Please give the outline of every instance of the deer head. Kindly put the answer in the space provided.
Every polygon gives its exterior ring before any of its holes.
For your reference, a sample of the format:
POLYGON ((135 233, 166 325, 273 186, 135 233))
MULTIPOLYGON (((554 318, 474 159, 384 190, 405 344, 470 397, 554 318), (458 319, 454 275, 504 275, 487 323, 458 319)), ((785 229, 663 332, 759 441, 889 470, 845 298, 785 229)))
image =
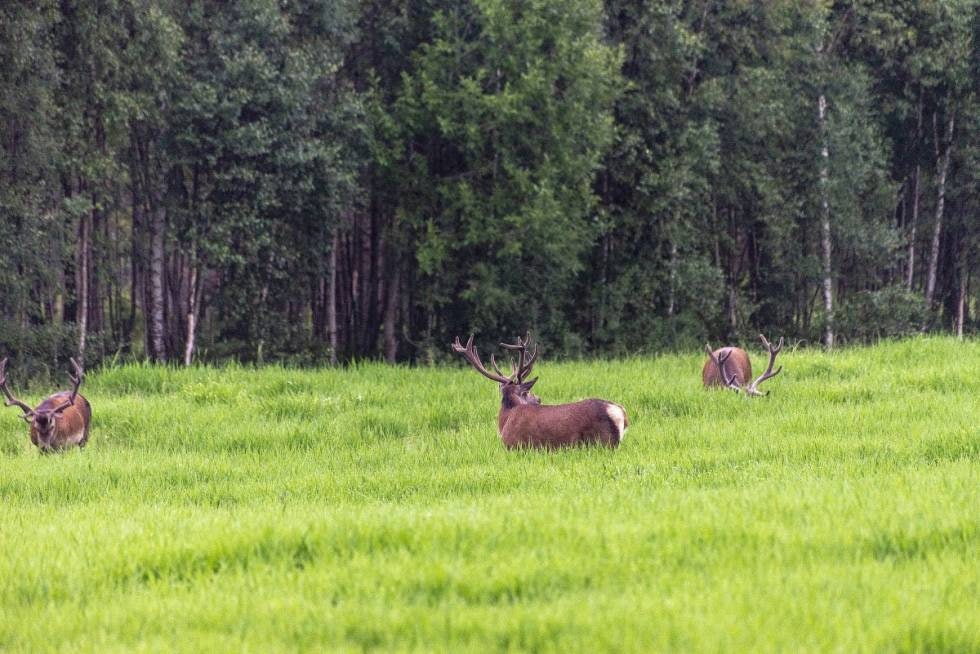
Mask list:
POLYGON ((527 404, 540 405, 540 399, 530 391, 538 379, 527 380, 538 354, 536 345, 529 355, 528 351, 530 333, 522 340, 519 336, 516 344, 500 343, 502 347, 517 352, 517 361, 511 360, 511 375, 504 375, 498 366, 493 355, 491 353, 491 364, 495 372, 487 371, 473 343, 474 335, 470 336, 465 347, 461 344, 458 336, 452 345, 452 349, 463 356, 475 370, 487 378, 499 383, 504 405, 512 406, 527 404))
POLYGON ((90 414, 82 415, 76 405, 79 389, 84 379, 84 371, 74 358, 70 359, 75 374, 68 373, 73 385, 71 391, 53 394, 34 408, 16 398, 9 389, 6 373, 7 357, 0 362, 0 390, 6 398, 6 406, 15 406, 21 409, 23 413, 22 418, 31 425, 31 439, 42 450, 53 449, 68 444, 84 443, 87 436, 88 419, 90 414))
POLYGON ((737 392, 744 391, 747 396, 763 396, 767 394, 759 390, 759 384, 777 375, 781 371, 782 366, 773 371, 774 362, 783 345, 784 341, 781 336, 778 346, 773 346, 762 333, 759 336, 769 355, 768 365, 766 371, 750 383, 747 382, 751 375, 751 364, 747 355, 743 349, 733 347, 725 348, 713 351, 707 343, 705 349, 711 363, 706 364, 703 376, 705 385, 714 385, 708 380, 712 379, 711 372, 715 369, 719 372, 722 385, 737 392))

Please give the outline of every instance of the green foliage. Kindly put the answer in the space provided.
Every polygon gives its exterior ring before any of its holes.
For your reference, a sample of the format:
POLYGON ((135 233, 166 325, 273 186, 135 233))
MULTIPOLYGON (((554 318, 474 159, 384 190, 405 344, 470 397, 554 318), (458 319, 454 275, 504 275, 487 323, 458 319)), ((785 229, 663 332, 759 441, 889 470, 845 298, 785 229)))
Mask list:
POLYGON ((348 361, 364 357, 423 362, 450 355, 444 346, 454 335, 477 332, 495 340, 530 329, 568 356, 653 352, 710 340, 747 338, 760 330, 813 340, 824 326, 823 283, 829 280, 842 341, 906 332, 916 316, 927 329, 977 330, 979 108, 978 0, 908 3, 702 3, 566 0, 433 2, 331 0, 219 2, 101 0, 86 3, 46 1, 0 7, 0 316, 23 348, 11 354, 45 359, 51 338, 85 330, 89 365, 106 356, 181 359, 194 335, 194 355, 210 360, 348 361), (822 260, 823 215, 830 216, 830 273, 822 260), (867 324, 887 302, 901 305, 880 324, 867 324), (932 280, 936 286, 924 315, 919 300, 932 280), (816 116, 821 96, 827 107, 823 128, 816 116))
POLYGON ((596 2, 486 2, 454 4, 432 14, 433 37, 414 54, 414 72, 405 75, 396 110, 406 141, 417 143, 398 164, 405 189, 398 211, 411 235, 425 292, 422 302, 425 312, 439 316, 433 329, 458 328, 507 333, 532 323, 548 336, 563 333, 571 283, 594 236, 591 214, 595 199, 590 187, 600 154, 611 136, 611 106, 616 84, 617 53, 601 41, 601 7, 596 2))
MULTIPOLYGON (((569 401, 594 394, 623 402, 632 423, 620 450, 505 451, 496 435, 496 386, 463 367, 412 369, 371 364, 320 370, 200 366, 185 370, 143 365, 111 366, 89 376, 86 392, 94 408, 93 437, 87 449, 56 456, 37 455, 13 409, 0 416, 0 577, 0 642, 5 649, 40 651, 255 649, 496 651, 723 650, 970 651, 980 646, 977 604, 977 436, 980 342, 916 338, 828 354, 787 347, 767 398, 753 399, 700 388, 701 353, 602 362, 540 363, 540 391, 547 402, 569 401)), ((37 389, 22 395, 33 402, 48 391, 37 389)))
POLYGON ((841 331, 850 339, 865 341, 873 341, 881 338, 905 336, 911 335, 919 331, 928 314, 923 297, 900 286, 890 286, 874 291, 865 291, 852 295, 842 307, 839 317, 841 331))

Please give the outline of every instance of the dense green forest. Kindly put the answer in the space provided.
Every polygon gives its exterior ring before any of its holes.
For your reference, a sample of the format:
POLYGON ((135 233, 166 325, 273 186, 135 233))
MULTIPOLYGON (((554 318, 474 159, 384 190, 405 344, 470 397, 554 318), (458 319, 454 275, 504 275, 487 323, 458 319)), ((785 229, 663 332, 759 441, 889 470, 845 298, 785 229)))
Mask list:
POLYGON ((977 332, 980 307, 980 0, 874 2, 562 0, 324 0, 276 1, 62 0, 0 5, 0 349, 28 370, 43 371, 68 354, 81 354, 90 366, 106 358, 320 362, 369 358, 419 362, 447 356, 451 337, 475 331, 486 342, 532 329, 552 355, 624 354, 746 338, 760 331, 824 346, 922 331, 977 332))

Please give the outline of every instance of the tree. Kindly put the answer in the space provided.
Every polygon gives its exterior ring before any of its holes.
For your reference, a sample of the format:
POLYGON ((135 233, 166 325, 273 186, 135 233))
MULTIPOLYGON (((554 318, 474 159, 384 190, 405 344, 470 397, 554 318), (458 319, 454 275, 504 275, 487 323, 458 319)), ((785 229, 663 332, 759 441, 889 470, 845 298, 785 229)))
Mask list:
POLYGON ((472 328, 506 334, 532 326, 545 337, 558 341, 567 330, 566 313, 575 276, 582 268, 584 254, 595 237, 592 178, 611 133, 611 105, 616 84, 616 53, 602 43, 600 6, 593 2, 558 3, 541 1, 520 4, 489 0, 448 6, 432 14, 434 37, 415 52, 413 72, 407 76, 396 109, 403 128, 403 149, 396 164, 403 190, 397 212, 407 226, 415 259, 416 306, 425 322, 416 326, 424 343, 472 328))

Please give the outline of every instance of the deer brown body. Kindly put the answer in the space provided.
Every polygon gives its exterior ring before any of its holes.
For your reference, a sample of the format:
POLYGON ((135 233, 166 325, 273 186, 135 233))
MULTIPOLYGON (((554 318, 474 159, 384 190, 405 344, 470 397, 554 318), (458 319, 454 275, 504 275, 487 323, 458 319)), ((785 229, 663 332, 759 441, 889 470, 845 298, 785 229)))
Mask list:
POLYGON ((705 387, 721 386, 737 391, 742 391, 751 396, 761 396, 766 394, 758 390, 758 385, 780 373, 782 366, 773 372, 774 362, 783 345, 782 337, 777 346, 773 346, 761 333, 759 337, 769 353, 769 361, 766 371, 752 382, 752 365, 746 350, 736 347, 724 347, 714 350, 706 343, 705 350, 709 357, 702 368, 702 380, 705 387))
POLYGON ((502 397, 498 420, 498 430, 502 441, 507 448, 533 447, 542 448, 556 448, 581 445, 596 444, 615 448, 619 445, 629 424, 625 410, 619 404, 599 399, 588 399, 573 403, 557 405, 543 405, 531 391, 538 378, 526 381, 537 355, 537 349, 528 357, 527 348, 529 338, 515 345, 501 344, 509 349, 520 350, 518 363, 514 365, 510 376, 503 376, 492 357, 490 358, 496 374, 486 370, 477 354, 472 335, 464 348, 456 338, 453 349, 464 356, 477 371, 500 384, 502 397))
POLYGON ((0 362, 0 389, 7 398, 6 406, 16 406, 22 409, 24 420, 30 424, 30 440, 42 452, 55 451, 75 446, 84 447, 88 440, 92 413, 90 404, 85 397, 77 392, 84 378, 84 374, 78 364, 72 359, 76 375, 70 375, 74 385, 71 391, 63 391, 52 394, 33 409, 13 396, 8 387, 5 371, 7 358, 0 362))
POLYGON ((619 404, 597 399, 588 399, 573 403, 558 405, 524 404, 508 408, 502 403, 498 419, 499 434, 504 445, 510 448, 523 447, 542 447, 553 448, 588 444, 592 443, 615 447, 619 445, 629 423, 624 409, 619 404))

